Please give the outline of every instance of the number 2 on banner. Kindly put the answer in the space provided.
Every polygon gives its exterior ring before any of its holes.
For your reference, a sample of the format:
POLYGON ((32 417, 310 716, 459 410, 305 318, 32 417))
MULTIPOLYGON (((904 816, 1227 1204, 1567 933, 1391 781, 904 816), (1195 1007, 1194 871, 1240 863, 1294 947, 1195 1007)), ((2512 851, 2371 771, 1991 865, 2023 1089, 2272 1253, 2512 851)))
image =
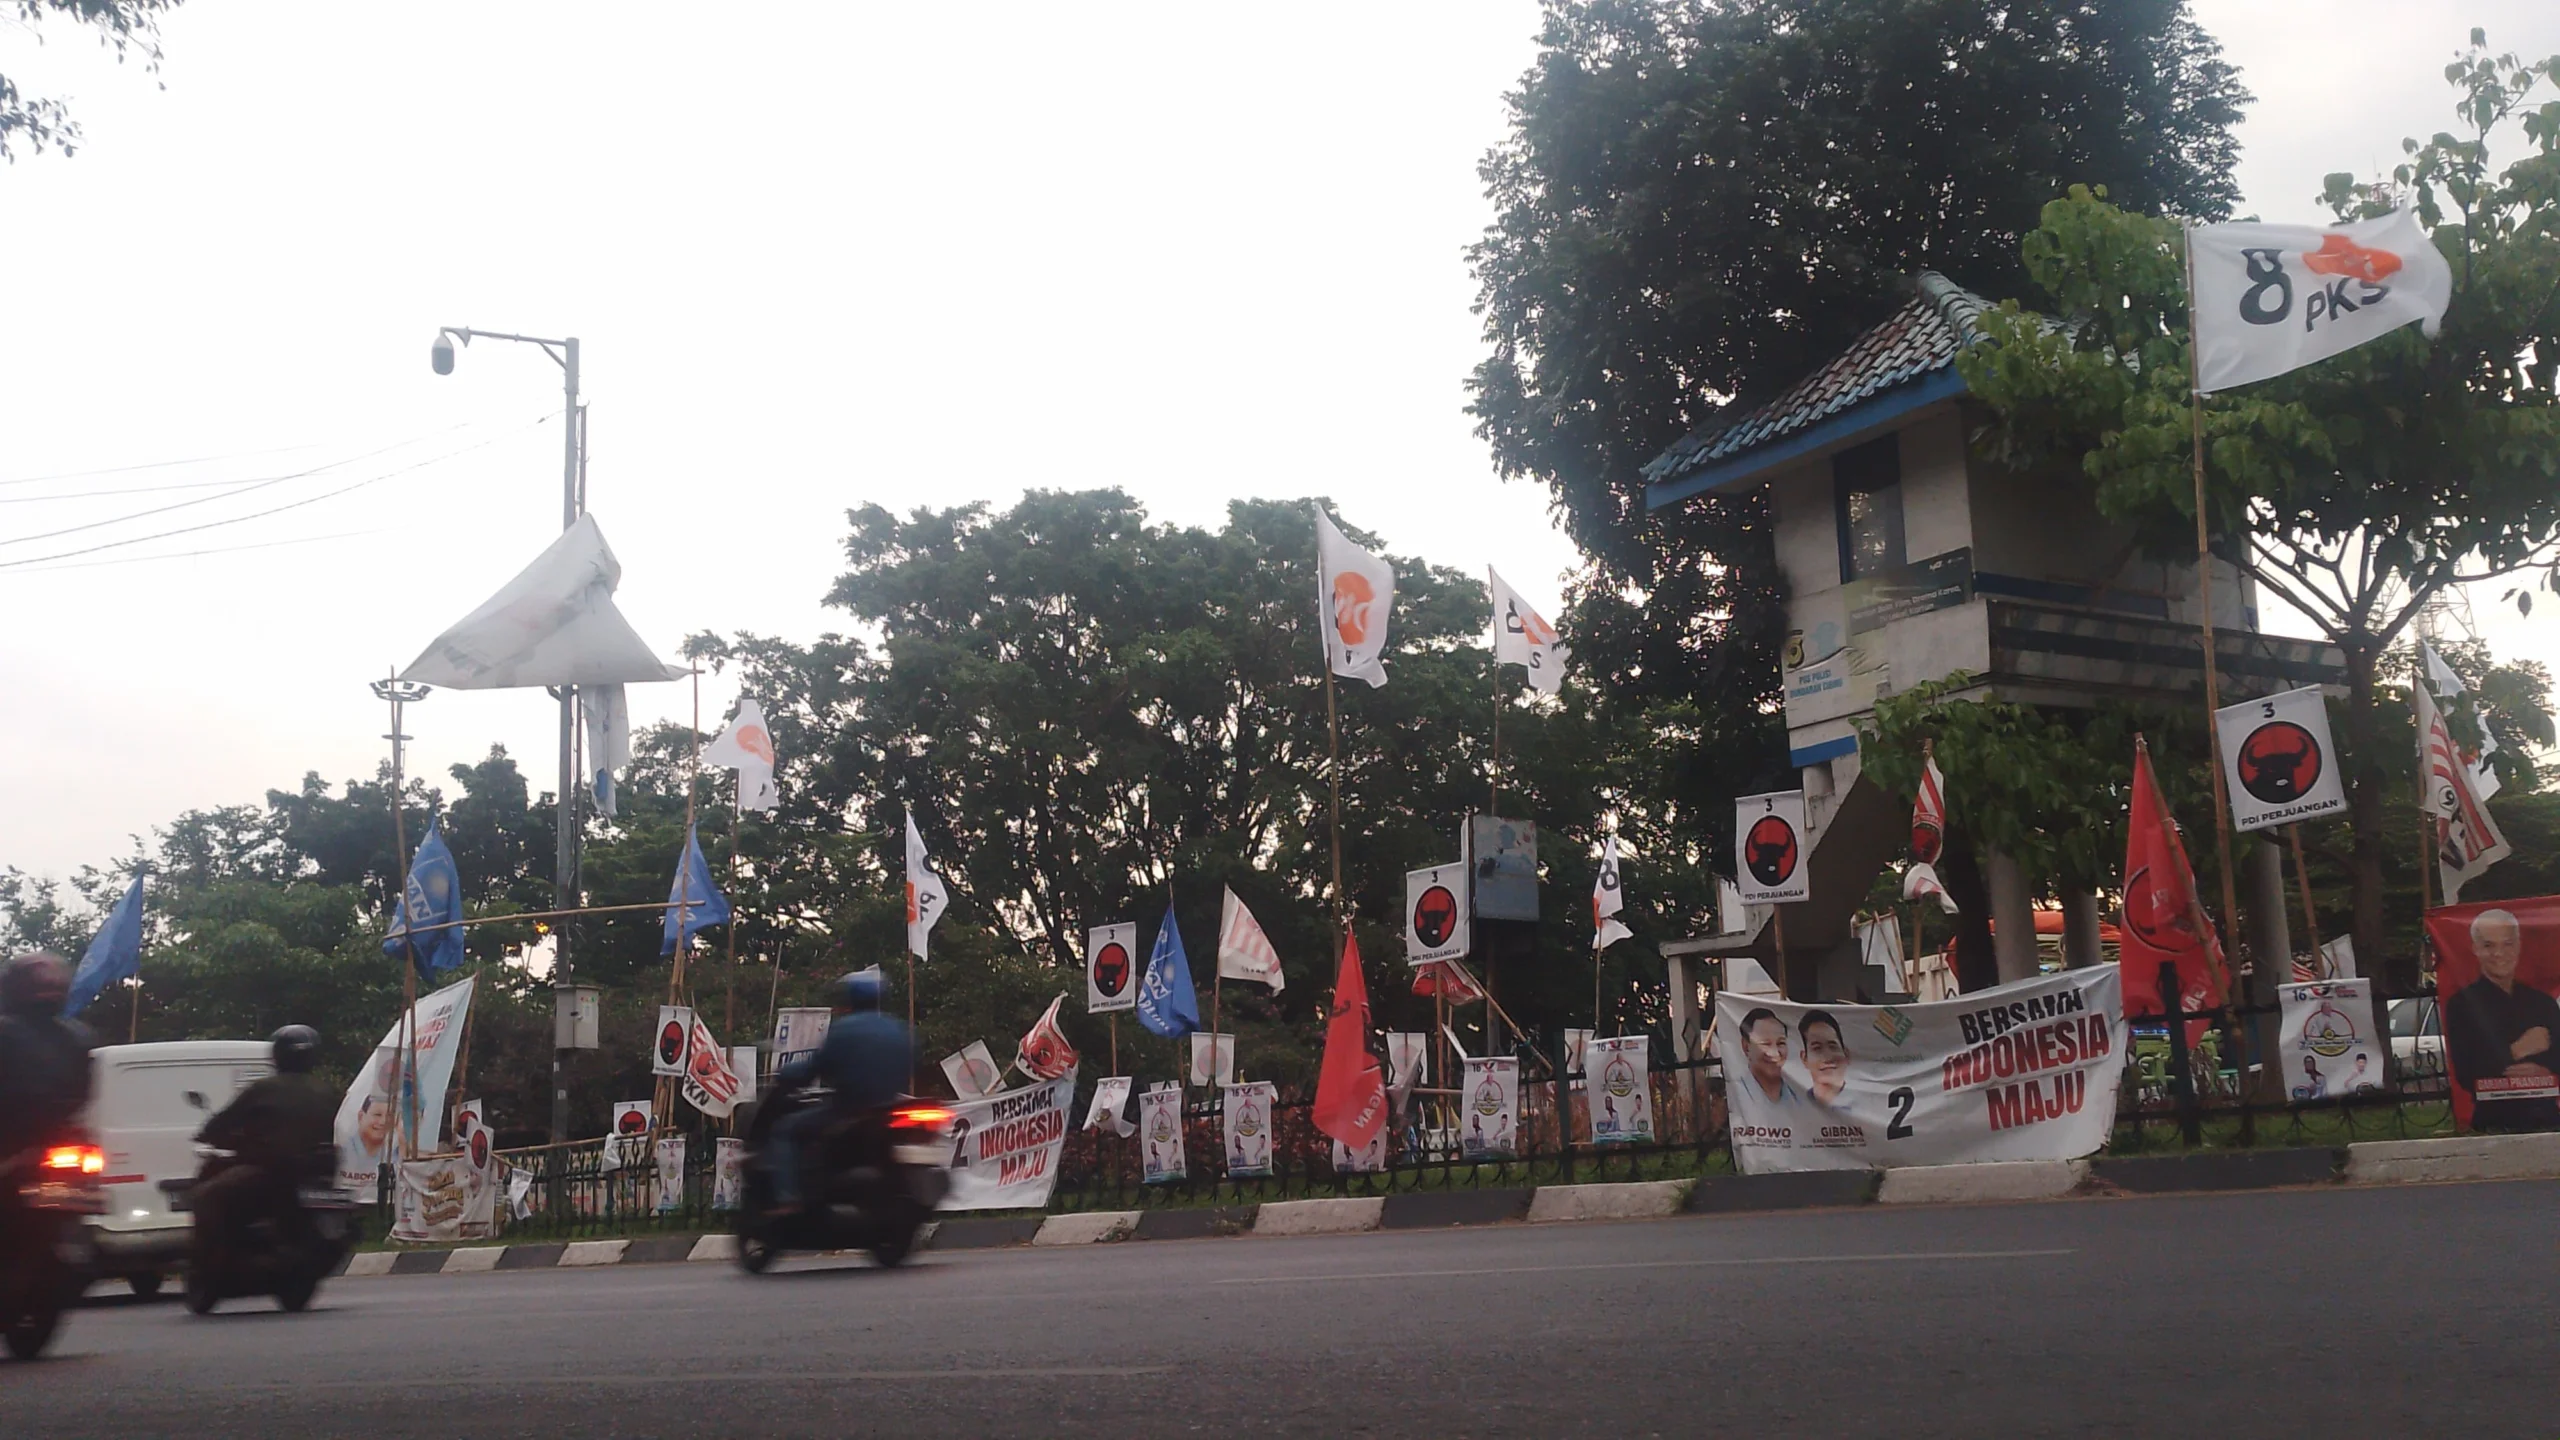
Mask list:
POLYGON ((1886 1131, 1886 1138, 1890 1140, 1910 1138, 1914 1133, 1913 1128, 1906 1122, 1915 1103, 1915 1094, 1912 1087, 1905 1086, 1894 1089, 1887 1097, 1894 1109, 1886 1131))

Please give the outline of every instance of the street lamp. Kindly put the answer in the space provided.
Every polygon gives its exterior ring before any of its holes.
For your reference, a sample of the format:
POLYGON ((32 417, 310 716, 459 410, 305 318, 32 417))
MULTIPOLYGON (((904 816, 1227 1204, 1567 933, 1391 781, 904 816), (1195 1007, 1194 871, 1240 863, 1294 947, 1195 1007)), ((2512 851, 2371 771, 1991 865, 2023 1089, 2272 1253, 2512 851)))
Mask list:
MULTIPOLYGON (((465 348, 476 338, 529 344, 541 347, 564 371, 565 415, 562 529, 573 527, 583 511, 583 414, 579 400, 580 344, 578 338, 550 339, 510 333, 476 331, 468 327, 440 327, 431 349, 431 366, 437 375, 449 375, 454 368, 457 342, 465 348)), ((557 800, 554 909, 565 911, 576 908, 580 840, 575 797, 578 784, 574 754, 576 730, 576 688, 564 685, 554 690, 559 700, 559 779, 557 800)), ((574 977, 570 941, 571 928, 564 920, 554 933, 555 1006, 564 999, 574 977)), ((563 1072, 563 1050, 555 1046, 550 1140, 557 1145, 567 1139, 567 1097, 563 1072)))

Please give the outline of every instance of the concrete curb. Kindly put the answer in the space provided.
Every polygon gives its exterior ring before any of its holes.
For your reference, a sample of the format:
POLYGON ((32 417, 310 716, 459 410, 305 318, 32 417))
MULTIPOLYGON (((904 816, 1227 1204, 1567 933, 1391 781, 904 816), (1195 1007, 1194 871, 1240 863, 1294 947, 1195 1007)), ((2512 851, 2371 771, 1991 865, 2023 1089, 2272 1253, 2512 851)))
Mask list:
POLYGON ((2089 1161, 1998 1162, 1890 1169, 1883 1171, 1876 1198, 1882 1204, 1994 1202, 2059 1198, 2076 1190, 2089 1173, 2089 1161))
POLYGON ((507 1247, 480 1247, 453 1250, 447 1254, 439 1273, 451 1274, 489 1272, 494 1271, 507 1252, 507 1247))
POLYGON ((1694 1182, 1683 1180, 1647 1182, 1621 1182, 1539 1187, 1533 1194, 1526 1216, 1531 1223, 1596 1220, 1620 1220, 1665 1217, 1679 1213, 1694 1182))
POLYGON ((1385 1203, 1383 1197, 1348 1197, 1265 1203, 1258 1208, 1251 1234, 1262 1236, 1323 1235, 1369 1232, 1381 1228, 1385 1203))
POLYGON ((1209 1238, 1249 1234, 1256 1222, 1258 1206, 1164 1209, 1141 1212, 1130 1238, 1143 1241, 1209 1238))
POLYGON ((350 1278, 388 1275, 392 1273, 399 1254, 392 1252, 366 1252, 351 1256, 343 1274, 350 1278))
POLYGON ((1528 1188, 1404 1192, 1385 1197, 1381 1227, 1389 1230, 1489 1224, 1521 1220, 1528 1212, 1535 1192, 1528 1188))
POLYGON ((620 1263, 632 1243, 628 1240, 599 1240, 568 1243, 557 1262, 558 1266, 564 1268, 611 1265, 620 1263))
POLYGON ((690 1262, 734 1262, 738 1255, 737 1236, 733 1233, 714 1233, 701 1236, 684 1258, 690 1262))
POLYGON ((2349 1185, 2560 1177, 2560 1133, 2520 1135, 2474 1135, 2437 1139, 2355 1143, 2347 1147, 2345 1178, 2349 1185))
POLYGON ((1685 1208, 1691 1213, 1731 1213, 1866 1205, 1874 1200, 1881 1171, 1859 1170, 1785 1172, 1760 1175, 1711 1176, 1700 1179, 1688 1195, 1685 1208))
POLYGON ((2087 1189, 2139 1194, 2221 1192, 2331 1183, 2337 1180, 2342 1156, 2335 1150, 2322 1147, 2152 1156, 2101 1157, 2091 1160, 2087 1189))
POLYGON ((1031 1244, 1042 1247, 1114 1242, 1130 1238, 1141 1216, 1137 1211, 1096 1211, 1069 1213, 1049 1216, 1034 1235, 1031 1244))

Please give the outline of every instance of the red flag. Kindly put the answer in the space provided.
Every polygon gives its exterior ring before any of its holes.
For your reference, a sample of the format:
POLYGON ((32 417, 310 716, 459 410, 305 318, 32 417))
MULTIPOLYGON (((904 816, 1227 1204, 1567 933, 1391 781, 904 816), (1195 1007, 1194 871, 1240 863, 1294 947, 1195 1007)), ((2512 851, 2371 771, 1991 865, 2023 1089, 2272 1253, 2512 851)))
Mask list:
POLYGON ((1348 933, 1339 968, 1312 1117, 1317 1128, 1356 1154, 1365 1149, 1378 1134, 1387 1119, 1387 1097, 1382 1065, 1369 1043, 1370 1010, 1356 938, 1348 933))
MULTIPOLYGON (((2124 877, 2124 921, 2120 933, 2121 981, 2127 1015, 2162 1014, 2166 1008, 2157 983, 2160 964, 2176 966, 2183 1009, 2190 1013, 2214 1010, 2222 1001, 2223 956, 2217 938, 2205 920, 2183 845, 2161 799, 2145 745, 2138 740, 2124 877)), ((2201 1035, 2205 1021, 2190 1024, 2190 1044, 2201 1035)))
POLYGON ((1431 962, 1417 967, 1411 993, 1418 996, 1443 996, 1452 1004, 1476 1003, 1485 999, 1485 993, 1475 979, 1456 961, 1431 962))
POLYGON ((1058 1026, 1058 1011, 1065 997, 1063 993, 1054 999, 1042 1016, 1018 1044, 1016 1066, 1026 1074, 1039 1080, 1054 1080, 1064 1075, 1077 1064, 1078 1057, 1058 1026))

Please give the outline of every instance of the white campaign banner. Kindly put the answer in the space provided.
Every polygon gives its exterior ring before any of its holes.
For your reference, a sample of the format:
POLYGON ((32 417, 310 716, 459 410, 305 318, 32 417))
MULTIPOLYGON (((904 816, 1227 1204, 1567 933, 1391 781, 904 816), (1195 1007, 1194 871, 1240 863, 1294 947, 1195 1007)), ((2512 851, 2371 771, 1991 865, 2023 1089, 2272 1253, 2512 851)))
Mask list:
POLYGON ((1332 1161, 1335 1171, 1342 1174, 1383 1172, 1387 1167, 1387 1136, 1390 1127, 1382 1125, 1367 1144, 1358 1152, 1352 1151, 1336 1138, 1332 1143, 1332 1161))
POLYGON ((1272 1082, 1253 1082, 1228 1086, 1223 1094, 1223 1130, 1227 1174, 1232 1178, 1267 1176, 1273 1172, 1273 1125, 1276 1103, 1276 1085, 1272 1082))
POLYGON ((1809 898, 1809 882, 1803 861, 1805 818, 1804 792, 1797 790, 1740 797, 1736 803, 1737 888, 1745 904, 1799 902, 1809 898))
POLYGON ((2215 713, 2233 824, 2245 832, 2341 812, 2347 808, 2321 690, 2315 685, 2225 707, 2215 713))
POLYGON ((466 1155, 457 1153, 403 1162, 399 1166, 392 1239, 407 1243, 447 1242, 486 1237, 492 1230, 497 1189, 493 1171, 475 1170, 466 1155))
POLYGON ((2189 229, 2199 391, 2208 394, 2277 376, 2364 344, 2414 322, 2432 339, 2449 304, 2453 281, 2450 266, 2406 208, 2381 217, 2332 228, 2246 222, 2202 226, 2189 229))
POLYGON ((1471 1161, 1510 1159, 1516 1151, 1519 1080, 1519 1061, 1512 1056, 1468 1058, 1465 1062, 1464 1107, 1466 1122, 1460 1139, 1464 1158, 1471 1161))
POLYGON ((1142 1136, 1142 1183, 1153 1184, 1184 1179, 1187 1175, 1180 1088, 1169 1084, 1139 1094, 1139 1111, 1142 1136))
POLYGON ((1230 1033, 1194 1032, 1189 1035, 1189 1062, 1186 1074, 1186 1083, 1201 1086, 1225 1086, 1234 1080, 1235 1036, 1230 1033))
POLYGON ((395 1155, 402 1111, 414 1109, 420 1131, 418 1151, 437 1150, 448 1088, 473 994, 473 981, 467 978, 419 998, 413 1010, 415 1066, 408 1086, 402 1084, 402 1025, 396 1019, 367 1064, 359 1070, 342 1099, 335 1121, 335 1140, 339 1153, 338 1187, 368 1196, 376 1190, 379 1166, 395 1155))
POLYGON ((2371 981, 2348 979, 2277 986, 2282 1005, 2280 1061, 2288 1095, 2295 1101, 2316 1101, 2380 1089, 2386 1069, 2387 1044, 2374 1033, 2371 981))
POLYGON ((715 1153, 711 1205, 715 1211, 733 1211, 741 1208, 744 1190, 744 1140, 738 1137, 722 1136, 715 1139, 715 1153))
POLYGON ((819 1050, 832 1020, 831 1010, 823 1007, 785 1007, 777 1013, 773 1042, 773 1068, 778 1072, 782 1067, 819 1050))
POLYGON ((655 1146, 655 1180, 656 1196, 655 1209, 662 1214, 674 1213, 682 1209, 685 1191, 686 1137, 679 1135, 659 1138, 655 1146))
POLYGON ((1591 1138, 1596 1143, 1649 1143, 1653 1138, 1649 1073, 1649 1036, 1638 1035, 1590 1039, 1585 1053, 1593 1081, 1585 1091, 1591 1138))
POLYGON ((1123 1139, 1136 1132, 1136 1126, 1124 1115, 1133 1084, 1132 1076, 1104 1077, 1098 1081, 1083 1127, 1089 1131, 1106 1124, 1112 1134, 1123 1139))
POLYGON ((1745 1173, 2077 1158, 2096 1151, 2112 1130, 2128 1035, 2117 967, 2106 965, 2025 980, 1939 1002, 1887 1006, 1807 1005, 1765 996, 1718 994, 1716 1032, 1737 1166, 1745 1173))
POLYGON ((955 1102, 950 1187, 939 1208, 946 1210, 1038 1208, 1046 1206, 1058 1178, 1075 1092, 1075 1072, 1071 1069, 1059 1078, 992 1095, 955 1102))

